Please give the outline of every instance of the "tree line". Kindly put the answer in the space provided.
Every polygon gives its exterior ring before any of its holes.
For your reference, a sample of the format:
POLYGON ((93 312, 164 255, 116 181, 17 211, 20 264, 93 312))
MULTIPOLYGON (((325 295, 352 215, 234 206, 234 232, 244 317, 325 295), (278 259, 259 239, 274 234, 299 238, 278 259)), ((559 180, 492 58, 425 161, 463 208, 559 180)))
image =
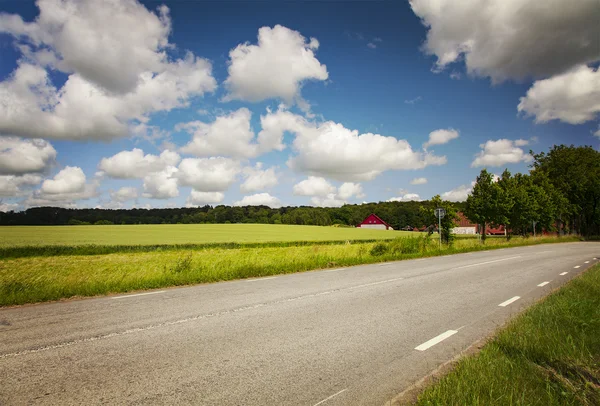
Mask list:
POLYGON ((600 236, 600 153, 589 146, 580 147, 560 145, 553 146, 549 152, 536 154, 531 151, 532 161, 530 174, 512 173, 506 169, 498 180, 484 168, 478 176, 471 194, 467 198, 464 213, 472 221, 483 226, 482 237, 485 238, 485 226, 490 225, 496 226, 504 225, 509 235, 524 235, 544 231, 556 231, 560 234, 567 233, 574 233, 586 236, 600 236))
POLYGON ((245 223, 356 226, 373 212, 397 230, 409 227, 428 227, 432 229, 437 227, 437 220, 434 215, 434 207, 446 208, 447 215, 442 222, 442 236, 444 241, 450 242, 451 232, 458 211, 463 211, 468 219, 483 227, 504 225, 510 235, 526 235, 532 232, 555 231, 562 233, 575 233, 587 236, 600 235, 600 153, 589 146, 580 147, 560 145, 552 147, 549 152, 536 154, 531 151, 532 163, 528 174, 503 172, 499 179, 484 168, 479 175, 471 193, 463 204, 445 201, 438 195, 428 201, 416 202, 384 202, 348 205, 337 208, 323 208, 306 206, 274 208, 263 206, 232 207, 223 205, 192 208, 122 209, 74 209, 50 207, 38 207, 19 212, 0 213, 0 225, 66 225, 89 224, 206 224, 245 223))

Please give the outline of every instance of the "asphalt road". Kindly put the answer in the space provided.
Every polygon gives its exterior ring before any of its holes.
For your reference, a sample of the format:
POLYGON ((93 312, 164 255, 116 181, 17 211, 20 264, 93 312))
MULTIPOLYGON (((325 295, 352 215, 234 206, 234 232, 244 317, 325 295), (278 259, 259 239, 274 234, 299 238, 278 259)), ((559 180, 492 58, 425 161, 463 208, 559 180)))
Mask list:
POLYGON ((568 243, 525 247, 398 262, 153 291, 135 294, 0 309, 0 404, 190 404, 213 405, 381 405, 480 338, 485 336, 517 312, 600 260, 600 243, 568 243))

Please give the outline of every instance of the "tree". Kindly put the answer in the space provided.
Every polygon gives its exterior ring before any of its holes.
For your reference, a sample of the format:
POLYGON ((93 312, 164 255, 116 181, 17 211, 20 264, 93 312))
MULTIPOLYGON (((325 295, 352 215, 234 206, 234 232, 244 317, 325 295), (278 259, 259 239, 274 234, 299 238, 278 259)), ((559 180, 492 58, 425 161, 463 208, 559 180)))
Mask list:
POLYGON ((554 147, 547 153, 534 154, 532 150, 530 153, 534 159, 532 166, 532 176, 545 175, 549 183, 553 185, 569 203, 565 208, 564 203, 559 200, 561 215, 567 215, 566 222, 570 228, 581 234, 588 236, 600 234, 600 152, 595 150, 590 146, 577 147, 573 146, 560 145, 554 147))
POLYGON ((505 224, 508 220, 507 213, 510 213, 510 206, 511 202, 508 193, 501 188, 494 180, 493 175, 484 168, 477 178, 473 190, 467 199, 465 206, 464 212, 467 218, 481 226, 482 241, 485 241, 486 235, 486 227, 488 224, 497 226, 505 224))
POLYGON ((455 226, 455 223, 458 219, 457 213, 458 211, 453 203, 441 199, 440 195, 436 195, 430 200, 431 204, 426 207, 421 206, 420 210, 427 225, 437 227, 441 221, 441 230, 437 230, 440 232, 442 242, 449 245, 453 240, 452 230, 455 226), (443 208, 445 211, 445 216, 439 221, 435 214, 435 208, 443 208))

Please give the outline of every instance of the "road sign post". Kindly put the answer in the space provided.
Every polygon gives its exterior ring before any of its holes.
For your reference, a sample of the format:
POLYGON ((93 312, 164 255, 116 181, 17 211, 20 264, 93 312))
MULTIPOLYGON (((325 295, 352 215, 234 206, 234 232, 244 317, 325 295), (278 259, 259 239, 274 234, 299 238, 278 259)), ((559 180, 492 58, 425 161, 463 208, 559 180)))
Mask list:
POLYGON ((441 219, 445 216, 446 212, 445 209, 440 207, 435 209, 435 215, 438 219, 438 225, 439 243, 439 247, 441 251, 441 219))

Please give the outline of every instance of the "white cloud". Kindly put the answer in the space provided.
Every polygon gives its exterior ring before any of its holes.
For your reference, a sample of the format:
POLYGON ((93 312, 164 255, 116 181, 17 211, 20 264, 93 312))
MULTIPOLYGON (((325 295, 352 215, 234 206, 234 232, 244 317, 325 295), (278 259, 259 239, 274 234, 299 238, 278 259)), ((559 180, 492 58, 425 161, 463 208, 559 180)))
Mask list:
POLYGON ((268 193, 261 193, 252 195, 245 196, 239 201, 234 202, 232 206, 255 206, 264 205, 272 208, 276 208, 281 207, 281 201, 276 197, 272 196, 268 193))
POLYGON ((439 129, 434 131, 430 133, 428 141, 423 144, 423 147, 426 148, 433 145, 440 145, 445 144, 459 137, 459 133, 457 130, 451 129, 439 129))
POLYGON ((321 177, 310 176, 306 179, 293 186, 293 191, 294 195, 307 196, 312 196, 311 202, 314 206, 327 207, 340 207, 347 203, 349 199, 353 197, 362 198, 365 196, 361 185, 357 183, 345 182, 337 189, 325 179, 321 177))
POLYGON ((201 206, 209 204, 221 203, 224 199, 224 193, 220 192, 204 192, 192 190, 189 196, 186 201, 186 206, 190 207, 201 206))
POLYGON ((0 84, 0 132, 31 138, 85 140, 90 139, 107 140, 126 136, 148 121, 151 114, 189 105, 189 99, 214 90, 216 86, 210 62, 188 52, 183 59, 170 60, 166 51, 175 47, 166 40, 171 30, 167 7, 160 7, 160 16, 150 13, 135 0, 116 0, 104 2, 100 8, 94 0, 74 1, 43 0, 38 2, 41 14, 34 22, 26 23, 18 15, 0 14, 0 31, 14 35, 20 43, 19 48, 24 56, 11 76, 0 84), (58 89, 53 85, 47 71, 57 69, 69 75, 62 88, 58 89))
POLYGON ((48 179, 44 181, 41 187, 41 192, 45 194, 61 194, 78 193, 83 191, 86 183, 86 177, 81 168, 75 167, 67 166, 55 175, 53 179, 48 179))
POLYGON ((29 23, 22 20, 19 15, 0 14, 0 32, 10 33, 21 41, 22 49, 28 56, 41 62, 50 62, 52 67, 66 73, 77 72, 86 80, 97 84, 115 93, 125 93, 134 90, 138 83, 139 75, 148 71, 158 71, 167 61, 166 51, 169 46, 168 37, 171 31, 171 23, 167 7, 163 6, 159 7, 159 15, 152 13, 135 0, 116 0, 103 2, 101 8, 95 0, 40 0, 36 3, 39 9, 39 14, 35 21, 29 23))
POLYGON ((442 193, 441 198, 445 200, 456 202, 461 202, 466 200, 468 196, 472 191, 473 186, 475 182, 470 185, 462 185, 449 191, 442 193))
POLYGON ((24 201, 25 207, 44 206, 76 207, 76 203, 81 200, 86 200, 98 196, 98 184, 96 180, 88 183, 85 175, 81 168, 77 167, 67 166, 56 174, 53 178, 44 180, 40 189, 34 192, 24 201))
POLYGON ((416 201, 418 202, 422 200, 418 194, 411 193, 407 193, 402 196, 394 197, 391 198, 386 201, 391 202, 397 202, 412 201, 416 201))
POLYGON ((409 0, 415 14, 421 18, 428 31, 424 51, 437 57, 437 70, 464 58, 467 69, 471 74, 491 77, 495 83, 508 79, 522 79, 528 77, 545 77, 561 73, 578 64, 585 64, 599 59, 600 37, 598 33, 598 0, 581 0, 577 1, 549 0, 542 3, 528 0, 409 0))
POLYGON ((422 97, 420 96, 418 96, 413 99, 404 100, 405 105, 406 104, 410 104, 412 105, 422 100, 422 97))
POLYGON ((268 189, 278 184, 278 175, 275 171, 275 166, 268 169, 262 169, 262 163, 258 162, 254 167, 246 167, 242 170, 242 174, 246 180, 240 185, 241 192, 246 193, 259 191, 268 189))
POLYGON ((336 188, 323 177, 309 176, 308 178, 294 185, 293 190, 293 195, 306 196, 318 196, 323 197, 335 192, 336 188))
POLYGON ((157 199, 167 199, 176 197, 179 195, 178 182, 176 176, 178 172, 177 168, 173 166, 170 166, 159 172, 152 172, 145 176, 143 180, 143 186, 144 190, 143 197, 157 199))
MULTIPOLYGON (((571 71, 542 80, 536 81, 528 91, 525 97, 521 97, 518 107, 518 111, 535 117, 536 123, 543 123, 553 120, 558 120, 572 124, 580 124, 594 119, 600 112, 600 70, 583 66, 579 66, 571 71)), ((600 32, 596 35, 600 38, 600 32)))
POLYGON ((15 203, 3 203, 1 200, 0 203, 0 212, 8 213, 7 212, 18 210, 19 204, 15 203))
POLYGON ((489 166, 501 166, 510 163, 529 162, 532 158, 518 146, 523 146, 529 143, 525 140, 518 140, 514 141, 506 139, 499 139, 498 141, 490 140, 480 146, 483 150, 478 153, 471 165, 471 167, 489 166))
POLYGON ((135 148, 130 151, 122 151, 109 158, 103 158, 100 162, 98 168, 110 177, 121 179, 129 179, 142 178, 153 172, 158 172, 162 171, 168 167, 177 165, 181 158, 178 153, 168 150, 163 151, 159 156, 150 154, 145 155, 141 149, 135 148))
POLYGON ((195 190, 205 192, 221 192, 227 190, 236 180, 237 176, 241 170, 239 162, 223 157, 212 157, 210 158, 187 158, 182 160, 178 168, 179 170, 176 175, 181 185, 193 187, 195 190))
POLYGON ((319 62, 314 53, 319 48, 319 42, 312 37, 309 42, 298 32, 277 24, 274 28, 263 27, 258 30, 258 44, 254 45, 247 43, 241 44, 229 52, 230 60, 228 70, 229 75, 225 82, 225 87, 229 90, 225 100, 239 100, 256 102, 272 98, 280 99, 290 106, 295 102, 305 111, 309 108, 301 97, 300 90, 304 82, 308 80, 326 80, 328 76, 327 68, 319 62))
POLYGON ((280 109, 276 113, 269 112, 266 117, 260 117, 264 128, 259 134, 259 139, 268 139, 271 144, 281 143, 284 133, 289 131, 296 135, 293 144, 296 155, 288 159, 288 165, 293 169, 310 175, 326 177, 342 181, 353 181, 370 180, 387 170, 421 169, 429 165, 441 165, 446 163, 446 157, 434 155, 430 153, 413 151, 407 140, 400 140, 393 137, 370 133, 360 134, 355 130, 346 129, 342 124, 329 121, 319 124, 308 121, 302 117, 280 109))
POLYGON ((0 137, 0 174, 5 175, 14 175, 44 172, 54 163, 57 153, 50 143, 41 139, 26 140, 16 137, 0 137))
POLYGON ((595 132, 594 133, 595 136, 600 137, 600 124, 599 127, 597 131, 595 132))
POLYGON ((252 130, 250 122, 251 116, 251 112, 245 107, 226 115, 217 117, 214 122, 209 124, 199 121, 195 121, 187 123, 181 123, 176 126, 177 131, 184 130, 194 136, 188 144, 181 148, 182 152, 195 155, 200 157, 211 156, 226 156, 240 158, 246 158, 257 157, 259 150, 258 146, 254 141, 255 134, 252 130))
POLYGON ((357 183, 345 182, 338 189, 337 195, 341 200, 346 200, 354 196, 358 197, 356 198, 361 198, 365 197, 363 190, 361 185, 357 183))
POLYGON ((410 181, 410 184, 413 185, 420 185, 425 184, 428 182, 427 178, 421 177, 419 178, 415 178, 410 181))
POLYGON ((7 197, 13 197, 18 196, 23 194, 24 192, 23 188, 34 186, 40 184, 42 180, 41 176, 33 174, 27 174, 23 175, 0 175, 0 196, 7 197))
POLYGON ((134 200, 138 198, 138 190, 134 187, 122 187, 116 191, 110 191, 111 200, 117 202, 122 203, 130 200, 134 200))
POLYGON ((377 45, 371 42, 369 42, 368 44, 367 42, 367 47, 371 48, 372 49, 378 48, 377 47, 377 45))

